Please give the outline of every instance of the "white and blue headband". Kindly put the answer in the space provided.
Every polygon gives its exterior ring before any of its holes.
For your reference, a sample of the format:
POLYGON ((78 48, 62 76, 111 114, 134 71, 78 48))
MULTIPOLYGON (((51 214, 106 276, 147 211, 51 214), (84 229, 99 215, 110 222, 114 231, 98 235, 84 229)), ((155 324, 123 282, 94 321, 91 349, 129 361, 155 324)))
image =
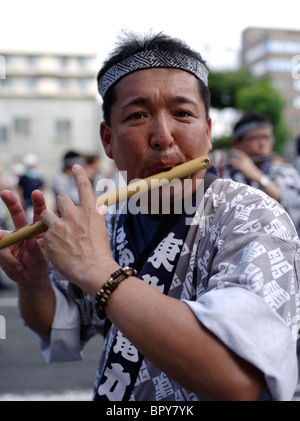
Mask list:
POLYGON ((262 128, 266 127, 271 129, 272 131, 273 129, 273 125, 270 123, 266 121, 261 122, 253 121, 254 122, 249 122, 245 123, 239 127, 234 131, 234 137, 237 139, 241 138, 245 133, 251 130, 257 129, 258 128, 262 128))
POLYGON ((161 53, 155 50, 144 50, 112 66, 100 79, 98 83, 98 91, 103 99, 108 89, 123 77, 133 72, 140 70, 152 68, 172 68, 184 70, 192 74, 204 83, 205 86, 208 86, 208 70, 205 65, 198 60, 187 55, 181 53, 167 52, 161 53))

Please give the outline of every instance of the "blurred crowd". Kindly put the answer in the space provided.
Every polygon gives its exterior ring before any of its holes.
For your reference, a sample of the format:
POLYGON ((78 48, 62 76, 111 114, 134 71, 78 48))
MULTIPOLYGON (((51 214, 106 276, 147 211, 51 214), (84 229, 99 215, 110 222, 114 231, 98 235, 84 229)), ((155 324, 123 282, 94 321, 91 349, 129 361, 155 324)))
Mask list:
MULTIPOLYGON (((36 189, 42 190, 49 199, 49 203, 54 204, 56 196, 61 193, 66 193, 77 206, 78 202, 78 195, 77 188, 72 173, 72 167, 76 162, 84 167, 92 184, 95 196, 99 195, 101 192, 97 191, 97 183, 104 178, 115 178, 117 174, 116 168, 113 163, 109 168, 104 168, 100 155, 86 154, 73 150, 69 150, 62 156, 61 169, 51 180, 45 180, 42 170, 39 165, 39 159, 34 153, 28 153, 23 156, 21 163, 15 164, 9 174, 5 173, 0 166, 0 191, 7 189, 13 190, 21 199, 28 221, 31 222, 33 217, 32 208, 31 193, 36 189)), ((0 197, 0 227, 3 229, 11 229, 11 223, 4 204, 0 197)))

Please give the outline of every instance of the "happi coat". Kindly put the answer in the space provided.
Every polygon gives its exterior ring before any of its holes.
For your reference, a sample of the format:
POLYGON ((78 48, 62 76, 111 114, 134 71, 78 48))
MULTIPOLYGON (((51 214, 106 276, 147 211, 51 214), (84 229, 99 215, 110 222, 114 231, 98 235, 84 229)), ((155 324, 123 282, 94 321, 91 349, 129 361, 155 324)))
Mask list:
MULTIPOLYGON (((182 215, 175 224, 148 256, 139 272, 138 277, 160 291, 185 302, 201 323, 237 354, 257 367, 264 373, 267 386, 260 399, 291 400, 296 388, 298 376, 296 349, 299 325, 299 239, 290 218, 282 206, 261 191, 228 179, 217 179, 208 187, 193 217, 182 215)), ((47 362, 81 359, 83 346, 96 332, 105 335, 104 346, 96 373, 94 399, 117 401, 123 400, 162 401, 204 400, 204 398, 185 389, 143 357, 115 327, 98 318, 93 308, 94 300, 53 270, 51 274, 57 301, 50 342, 39 341, 47 362)), ((135 253, 133 241, 126 227, 126 216, 120 212, 107 214, 107 224, 113 255, 120 265, 134 266, 135 253)))
MULTIPOLYGON (((300 174, 294 166, 287 162, 274 162, 270 159, 262 163, 259 168, 264 174, 268 175, 273 182, 279 187, 281 196, 280 203, 284 207, 291 217, 299 235, 300 231, 300 174)), ((247 184, 260 189, 259 183, 248 180, 241 171, 231 171, 225 170, 223 178, 230 178, 235 181, 247 184)))

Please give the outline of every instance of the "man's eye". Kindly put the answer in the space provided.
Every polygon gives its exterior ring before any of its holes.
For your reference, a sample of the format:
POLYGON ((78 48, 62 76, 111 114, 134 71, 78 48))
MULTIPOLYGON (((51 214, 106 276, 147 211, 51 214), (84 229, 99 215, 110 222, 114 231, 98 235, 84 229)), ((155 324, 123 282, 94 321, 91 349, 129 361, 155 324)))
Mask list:
POLYGON ((190 113, 186 111, 178 111, 177 113, 176 111, 176 116, 179 117, 187 117, 191 116, 191 113, 190 113))
POLYGON ((129 116, 129 119, 136 120, 138 120, 144 117, 144 114, 141 112, 137 112, 129 116))

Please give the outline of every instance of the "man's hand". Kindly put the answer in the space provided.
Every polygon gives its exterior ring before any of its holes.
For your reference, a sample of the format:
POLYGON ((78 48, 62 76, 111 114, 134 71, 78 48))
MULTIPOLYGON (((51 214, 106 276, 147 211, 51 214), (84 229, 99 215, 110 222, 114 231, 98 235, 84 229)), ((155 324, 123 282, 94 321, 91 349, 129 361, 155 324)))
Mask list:
POLYGON ((238 149, 232 149, 230 153, 230 157, 228 160, 228 164, 233 170, 237 170, 243 173, 248 180, 252 180, 258 182, 263 174, 248 155, 242 151, 238 149))
POLYGON ((71 282, 75 283, 82 289, 90 295, 95 296, 98 290, 107 279, 111 273, 118 269, 119 265, 112 259, 105 223, 105 217, 96 209, 96 201, 91 184, 84 169, 78 165, 74 165, 73 170, 73 174, 78 188, 80 205, 76 207, 67 195, 63 194, 58 195, 57 200, 57 211, 60 216, 46 209, 41 213, 41 221, 49 227, 44 236, 44 242, 47 253, 54 267, 71 282))
MULTIPOLYGON (((18 283, 37 282, 42 279, 48 274, 49 268, 49 263, 43 245, 43 234, 41 234, 33 239, 20 242, 4 249, 0 253, 0 264, 10 279, 18 283)), ((16 195, 11 190, 4 190, 1 194, 2 199, 6 205, 11 215, 12 220, 16 230, 28 225, 22 205, 16 195)), ((38 221, 40 214, 46 207, 45 200, 42 192, 36 189, 32 194, 32 199, 34 207, 34 217, 33 222, 38 221)), ((0 239, 5 235, 5 231, 0 231, 0 239)))

